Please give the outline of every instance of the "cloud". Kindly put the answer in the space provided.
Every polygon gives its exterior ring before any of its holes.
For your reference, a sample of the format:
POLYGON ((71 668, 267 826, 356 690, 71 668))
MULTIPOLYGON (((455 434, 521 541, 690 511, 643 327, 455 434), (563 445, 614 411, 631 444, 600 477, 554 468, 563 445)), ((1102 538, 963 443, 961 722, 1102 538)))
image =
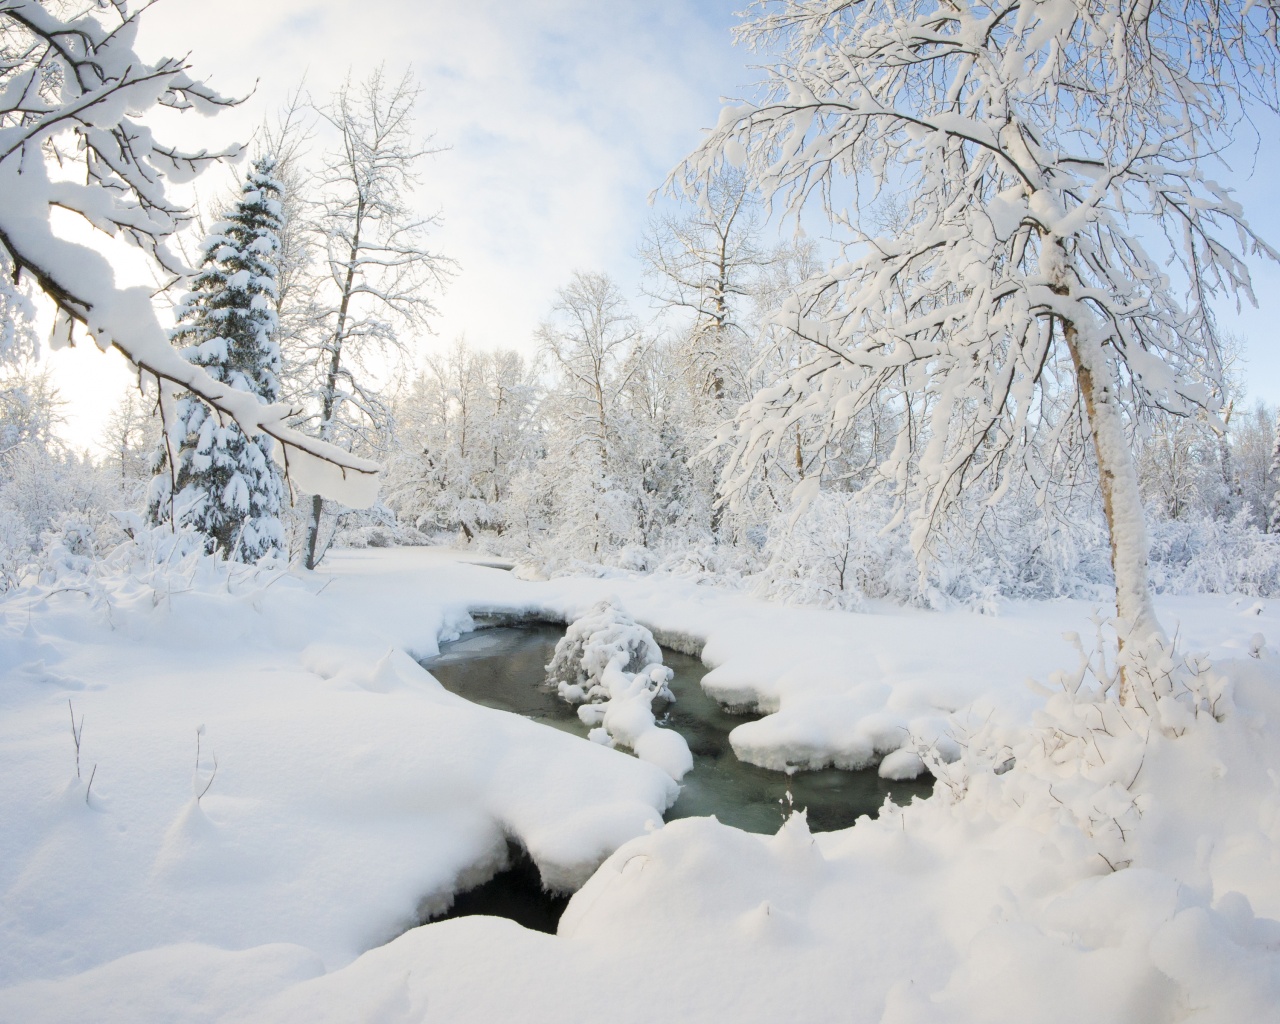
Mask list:
POLYGON ((246 104, 209 124, 183 125, 181 132, 216 131, 214 142, 247 135, 305 75, 312 94, 323 99, 349 72, 358 79, 382 61, 393 74, 411 64, 423 90, 417 121, 446 150, 426 165, 417 202, 425 212, 441 211, 445 221, 430 244, 459 261, 462 271, 439 302, 438 334, 446 339, 465 330, 473 342, 529 347, 532 330, 574 268, 603 269, 628 282, 637 276, 632 255, 648 212, 647 197, 717 115, 721 90, 744 77, 742 57, 728 43, 733 2, 686 3, 681 0, 546 0, 525 3, 485 0, 465 4, 400 0, 325 0, 314 2, 229 0, 214 7, 192 0, 168 0, 145 14, 141 42, 144 52, 190 52, 195 69, 224 90, 242 94, 258 86, 246 104))

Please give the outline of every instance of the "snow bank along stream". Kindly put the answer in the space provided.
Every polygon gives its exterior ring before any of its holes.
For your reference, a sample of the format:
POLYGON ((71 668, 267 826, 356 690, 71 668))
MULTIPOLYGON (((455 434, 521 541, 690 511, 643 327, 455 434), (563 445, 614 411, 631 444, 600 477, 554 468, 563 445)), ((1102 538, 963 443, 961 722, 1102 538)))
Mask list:
MULTIPOLYGON (((847 828, 861 815, 875 815, 887 797, 905 804, 915 795, 928 796, 933 780, 890 781, 880 778, 875 770, 847 771, 836 769, 783 773, 738 760, 727 737, 731 729, 761 716, 747 712, 731 713, 706 694, 700 682, 707 669, 695 657, 664 649, 663 660, 675 672, 669 685, 676 698, 673 704, 655 706, 659 724, 682 734, 693 755, 694 768, 683 777, 680 797, 665 815, 666 819, 714 815, 722 822, 754 833, 775 833, 792 807, 807 808, 810 827, 817 832, 847 828)), ((546 685, 546 668, 565 629, 560 626, 544 623, 481 629, 440 647, 440 654, 422 663, 445 688, 476 703, 515 713, 585 738, 590 730, 573 705, 561 699, 553 686, 546 685)))

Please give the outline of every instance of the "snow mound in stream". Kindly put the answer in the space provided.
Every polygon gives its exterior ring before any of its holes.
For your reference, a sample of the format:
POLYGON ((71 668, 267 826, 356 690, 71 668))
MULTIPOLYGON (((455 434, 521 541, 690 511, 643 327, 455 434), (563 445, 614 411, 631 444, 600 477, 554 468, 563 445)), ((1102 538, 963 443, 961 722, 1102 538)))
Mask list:
POLYGON ((610 746, 619 745, 631 748, 638 757, 657 765, 678 781, 692 768, 692 756, 682 735, 657 726, 652 709, 654 699, 675 700, 668 685, 674 672, 662 664, 662 653, 650 630, 636 622, 613 602, 606 600, 572 623, 558 644, 547 668, 547 682, 556 684, 560 697, 572 703, 580 703, 579 718, 593 729, 590 738, 610 746))

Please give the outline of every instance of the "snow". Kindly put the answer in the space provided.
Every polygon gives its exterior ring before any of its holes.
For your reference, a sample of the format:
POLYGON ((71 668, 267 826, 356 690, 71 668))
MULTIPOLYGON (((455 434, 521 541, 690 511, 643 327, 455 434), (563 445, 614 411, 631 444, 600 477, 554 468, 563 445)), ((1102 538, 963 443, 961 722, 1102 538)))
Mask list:
POLYGON ((248 570, 115 574, 84 590, 25 589, 0 601, 0 1020, 128 1021, 573 1020, 683 1020, 1088 1021, 1269 1019, 1280 997, 1280 661, 1266 637, 1280 637, 1280 608, 1248 598, 1160 598, 1156 610, 1186 648, 1211 655, 1222 720, 1193 712, 1181 735, 1165 734, 1139 709, 1100 702, 1063 633, 1094 634, 1087 602, 1001 603, 998 616, 877 607, 855 614, 783 607, 663 575, 530 582, 441 550, 333 552, 331 569, 301 576, 248 570), (775 713, 734 733, 734 745, 786 763, 819 763, 892 747, 881 772, 909 775, 921 753, 899 742, 903 726, 943 778, 933 797, 840 832, 813 834, 798 814, 775 837, 747 834, 704 818, 657 824, 677 785, 654 764, 449 695, 417 664, 485 611, 575 621, 609 598, 661 638, 678 634, 710 664, 709 689, 775 713), (469 918, 403 930, 503 863, 508 836, 527 847, 549 885, 577 890, 555 937, 526 931, 500 918, 469 918), (945 765, 925 740, 944 728, 956 745, 945 765), (83 724, 78 780, 67 700, 83 724))
POLYGON ((662 665, 662 653, 650 630, 632 620, 614 601, 605 600, 583 616, 570 623, 547 668, 547 682, 556 682, 560 697, 574 703, 586 701, 577 711, 584 724, 597 726, 589 736, 597 742, 631 748, 639 758, 656 764, 678 781, 693 768, 692 755, 684 738, 674 731, 657 727, 652 705, 655 700, 675 701, 668 684, 674 673, 662 665))

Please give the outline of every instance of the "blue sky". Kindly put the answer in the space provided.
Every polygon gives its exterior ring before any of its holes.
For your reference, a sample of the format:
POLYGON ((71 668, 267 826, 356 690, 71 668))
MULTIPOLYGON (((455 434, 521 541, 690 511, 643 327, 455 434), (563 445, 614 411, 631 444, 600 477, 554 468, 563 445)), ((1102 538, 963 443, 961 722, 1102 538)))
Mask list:
MULTIPOLYGON (((743 96, 755 79, 748 54, 731 46, 730 31, 745 0, 470 0, 466 3, 400 0, 164 0, 145 14, 138 47, 145 56, 189 52, 196 71, 227 93, 252 96, 240 107, 212 120, 181 117, 167 132, 186 144, 214 145, 245 138, 303 77, 317 99, 326 96, 349 71, 358 79, 383 60, 393 75, 411 65, 423 88, 417 123, 447 149, 426 166, 418 200, 424 211, 441 211, 445 219, 430 245, 460 261, 461 272, 440 300, 435 337, 421 339, 426 352, 463 333, 479 346, 509 346, 531 351, 533 331, 574 269, 606 270, 634 293, 639 280, 634 251, 651 211, 649 195, 718 116, 721 96, 743 96)), ((1280 316, 1280 270, 1258 267, 1260 310, 1221 310, 1223 324, 1248 338, 1246 379, 1251 397, 1280 402, 1280 352, 1270 339, 1280 316)), ((54 357, 70 407, 70 433, 81 444, 91 437, 128 378, 123 366, 103 366, 104 357, 76 351, 54 357), (107 378, 116 390, 104 401, 100 396, 107 378)), ((1280 215, 1273 184, 1276 146, 1268 146, 1251 179, 1224 172, 1266 234, 1280 242, 1280 215)), ((212 194, 219 182, 210 180, 201 187, 212 194)))

